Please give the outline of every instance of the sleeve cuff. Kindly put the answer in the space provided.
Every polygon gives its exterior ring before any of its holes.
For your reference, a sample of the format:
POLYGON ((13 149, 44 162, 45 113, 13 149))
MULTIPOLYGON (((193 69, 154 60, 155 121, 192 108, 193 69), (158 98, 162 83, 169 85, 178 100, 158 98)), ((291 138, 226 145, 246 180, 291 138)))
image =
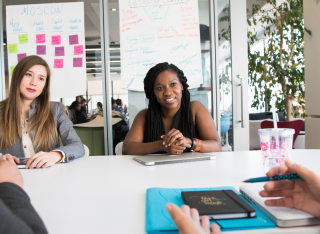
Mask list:
POLYGON ((52 150, 56 152, 61 152, 62 156, 63 156, 61 160, 57 162, 64 163, 66 162, 65 158, 66 160, 66 156, 64 152, 60 150, 52 150))

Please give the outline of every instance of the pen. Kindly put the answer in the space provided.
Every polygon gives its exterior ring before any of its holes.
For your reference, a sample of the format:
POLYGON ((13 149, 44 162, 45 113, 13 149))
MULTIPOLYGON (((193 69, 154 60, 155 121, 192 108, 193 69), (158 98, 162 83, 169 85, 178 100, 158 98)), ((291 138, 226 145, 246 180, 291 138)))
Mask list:
POLYGON ((242 182, 250 183, 263 182, 271 181, 284 180, 286 179, 291 180, 304 180, 297 175, 299 174, 285 174, 283 175, 279 175, 272 177, 261 177, 248 179, 242 182))

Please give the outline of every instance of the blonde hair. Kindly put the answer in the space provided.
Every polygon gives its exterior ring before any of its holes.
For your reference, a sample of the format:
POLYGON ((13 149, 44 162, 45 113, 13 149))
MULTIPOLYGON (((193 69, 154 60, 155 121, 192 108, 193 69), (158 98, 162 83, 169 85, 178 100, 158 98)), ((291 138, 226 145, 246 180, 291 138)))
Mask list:
POLYGON ((42 92, 36 99, 36 112, 29 120, 30 127, 29 134, 32 139, 35 151, 41 150, 44 151, 50 151, 51 143, 58 139, 58 135, 52 112, 50 106, 50 81, 51 75, 49 66, 40 56, 32 55, 24 58, 19 62, 13 71, 10 88, 9 97, 0 103, 0 136, 1 140, 0 149, 4 149, 8 150, 16 144, 18 137, 22 138, 21 119, 21 103, 20 84, 24 76, 30 68, 36 65, 40 65, 44 66, 47 72, 46 83, 42 92))

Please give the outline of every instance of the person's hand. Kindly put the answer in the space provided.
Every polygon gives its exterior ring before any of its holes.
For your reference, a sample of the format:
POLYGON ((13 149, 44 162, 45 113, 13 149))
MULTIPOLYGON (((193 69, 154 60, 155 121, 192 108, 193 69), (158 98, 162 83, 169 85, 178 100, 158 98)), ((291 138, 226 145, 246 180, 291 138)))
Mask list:
MULTIPOLYGON (((0 183, 6 182, 10 182, 15 184, 23 188, 23 181, 22 176, 15 162, 17 158, 8 154, 4 155, 0 158, 0 183), (13 163, 12 161, 13 159, 13 163)), ((18 161, 19 163, 19 158, 18 161)))
POLYGON ((34 168, 38 169, 39 168, 45 168, 49 167, 53 165, 57 162, 61 160, 63 156, 62 155, 60 152, 55 151, 47 152, 43 152, 41 151, 39 152, 27 159, 26 168, 32 169, 34 168))
POLYGON ((279 199, 267 200, 265 202, 266 205, 271 206, 286 207, 293 208, 304 211, 316 217, 320 218, 320 178, 313 172, 299 165, 295 164, 288 160, 286 160, 285 165, 281 165, 278 167, 272 168, 267 174, 268 177, 272 177, 281 174, 288 174, 297 173, 304 180, 296 180, 288 181, 290 180, 272 181, 268 182, 264 187, 265 190, 261 191, 260 194, 263 197, 283 197, 279 199))
MULTIPOLYGON (((209 218, 206 216, 202 216, 201 221, 201 225, 200 223, 199 214, 197 210, 195 209, 190 209, 188 205, 184 205, 180 208, 177 206, 173 204, 167 204, 166 209, 170 214, 178 229, 180 234, 210 234, 210 225, 209 218)), ((212 224, 211 228, 212 230, 212 234, 221 234, 220 227, 216 224, 212 224)))
POLYGON ((10 162, 14 164, 15 165, 19 163, 20 161, 17 157, 13 156, 10 154, 6 154, 2 156, 1 156, 0 160, 5 160, 10 162))
POLYGON ((186 148, 190 148, 192 143, 190 138, 185 138, 182 133, 178 130, 173 128, 165 135, 163 135, 162 134, 161 139, 163 139, 163 145, 166 147, 172 146, 173 145, 182 146, 186 148))

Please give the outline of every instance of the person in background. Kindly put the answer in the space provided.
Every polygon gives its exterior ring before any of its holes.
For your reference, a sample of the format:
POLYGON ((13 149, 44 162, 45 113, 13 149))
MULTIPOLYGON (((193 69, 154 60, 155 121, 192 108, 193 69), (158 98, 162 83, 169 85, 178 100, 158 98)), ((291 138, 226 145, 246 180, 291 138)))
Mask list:
MULTIPOLYGON (((304 211, 320 219, 320 177, 310 170, 299 165, 295 164, 288 160, 286 160, 285 164, 271 169, 266 175, 268 177, 272 177, 279 175, 296 173, 304 180, 292 180, 270 181, 264 185, 264 190, 260 191, 260 195, 263 197, 277 197, 277 199, 267 200, 265 202, 266 206, 286 207, 304 211)), ((204 216, 201 218, 202 222, 200 226, 198 210, 188 208, 188 206, 184 205, 180 208, 173 204, 167 204, 166 209, 170 214, 178 229, 180 234, 195 234, 210 233, 208 217, 204 216)), ((221 233, 218 226, 212 223, 212 233, 215 234, 221 233)))
POLYGON ((111 98, 112 110, 116 110, 115 109, 117 105, 116 102, 113 98, 112 96, 111 98))
POLYGON ((124 117, 126 117, 126 113, 123 108, 122 105, 123 107, 123 103, 121 99, 117 99, 116 101, 116 105, 115 110, 116 111, 120 112, 124 117))
POLYGON ((164 63, 160 63, 150 69, 147 74, 144 80, 144 88, 146 96, 149 100, 149 108, 139 112, 134 121, 123 143, 123 154, 138 155, 145 155, 157 152, 165 152, 170 154, 179 155, 185 151, 193 151, 210 152, 221 151, 221 143, 213 120, 209 112, 200 102, 196 101, 190 102, 190 95, 188 88, 187 79, 182 70, 172 64, 164 63))
POLYGON ((56 102, 50 102, 50 82, 51 76, 49 67, 45 60, 38 56, 33 55, 22 58, 13 71, 8 99, 0 102, 0 153, 4 154, 8 154, 22 158, 26 158, 26 168, 45 168, 53 165, 58 162, 69 162, 77 158, 84 156, 84 147, 76 133, 70 120, 67 115, 63 104, 56 102), (64 146, 60 146, 59 135, 63 145, 64 146))
POLYGON ((69 115, 70 119, 73 123, 74 124, 79 124, 83 123, 88 122, 87 116, 86 114, 82 112, 81 107, 82 109, 81 103, 77 102, 79 101, 75 101, 70 105, 69 110, 69 115))
POLYGON ((81 105, 81 111, 86 114, 87 112, 86 105, 87 107, 88 101, 89 103, 91 99, 86 100, 86 98, 85 100, 81 94, 80 96, 76 96, 76 101, 78 101, 81 105))
POLYGON ((5 155, 0 158, 0 228, 0 233, 11 234, 31 234, 35 233, 40 234, 46 234, 48 233, 45 226, 43 222, 31 204, 30 199, 27 194, 23 189, 23 178, 16 165, 16 163, 19 163, 19 159, 15 157, 9 155, 5 155))
POLYGON ((101 102, 97 102, 97 113, 102 112, 103 112, 103 106, 101 102))

